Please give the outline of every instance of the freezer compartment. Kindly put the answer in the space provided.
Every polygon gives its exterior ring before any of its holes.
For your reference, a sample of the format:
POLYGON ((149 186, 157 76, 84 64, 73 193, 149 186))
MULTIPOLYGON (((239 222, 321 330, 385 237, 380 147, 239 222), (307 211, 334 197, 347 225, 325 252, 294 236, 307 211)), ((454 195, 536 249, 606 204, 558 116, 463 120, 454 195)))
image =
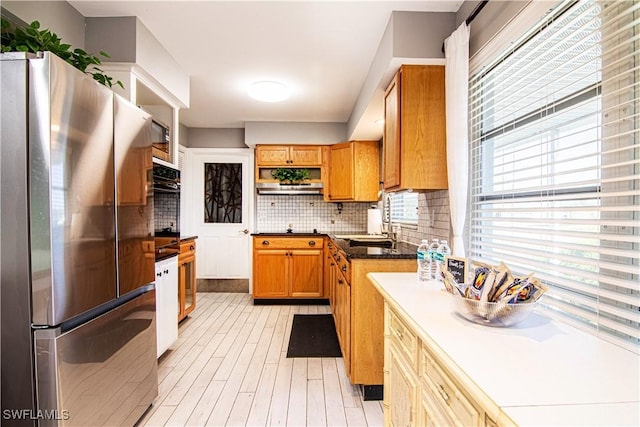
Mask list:
POLYGON ((150 290, 120 306, 67 332, 61 332, 61 328, 35 330, 37 393, 37 408, 51 419, 40 419, 40 426, 51 426, 133 425, 149 407, 158 394, 156 347, 155 290, 150 290))

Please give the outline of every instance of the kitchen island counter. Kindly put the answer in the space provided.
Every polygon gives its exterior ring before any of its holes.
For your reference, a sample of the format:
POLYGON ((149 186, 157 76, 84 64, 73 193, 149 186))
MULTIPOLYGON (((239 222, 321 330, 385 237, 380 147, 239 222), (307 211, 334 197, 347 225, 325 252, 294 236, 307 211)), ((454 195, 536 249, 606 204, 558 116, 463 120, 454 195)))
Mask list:
POLYGON ((519 425, 640 425, 640 356, 583 331, 549 317, 539 310, 522 322, 509 328, 496 328, 471 323, 453 312, 449 294, 436 282, 418 283, 415 273, 371 273, 367 277, 381 294, 389 308, 400 317, 434 355, 440 364, 467 392, 483 405, 488 416, 499 423, 510 420, 519 425))

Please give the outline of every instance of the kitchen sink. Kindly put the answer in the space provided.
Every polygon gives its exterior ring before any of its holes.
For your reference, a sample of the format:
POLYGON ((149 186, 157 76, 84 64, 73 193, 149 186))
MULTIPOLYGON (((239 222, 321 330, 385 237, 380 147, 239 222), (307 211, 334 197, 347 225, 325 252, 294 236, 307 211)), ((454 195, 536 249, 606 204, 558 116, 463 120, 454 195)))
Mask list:
POLYGON ((380 234, 381 235, 367 234, 357 235, 353 234, 355 235, 335 235, 336 238, 346 240, 357 240, 361 241, 365 240, 372 241, 380 241, 389 240, 387 236, 380 234))
POLYGON ((348 239, 350 247, 361 246, 372 247, 387 248, 391 248, 394 246, 392 240, 387 238, 382 238, 378 239, 348 239))

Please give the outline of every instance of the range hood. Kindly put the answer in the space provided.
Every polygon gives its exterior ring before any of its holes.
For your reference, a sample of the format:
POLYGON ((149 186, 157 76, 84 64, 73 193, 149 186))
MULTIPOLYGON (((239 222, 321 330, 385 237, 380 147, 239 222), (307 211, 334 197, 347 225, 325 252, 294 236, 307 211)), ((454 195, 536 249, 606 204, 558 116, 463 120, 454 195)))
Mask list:
POLYGON ((282 184, 275 182, 273 183, 256 183, 256 189, 258 194, 265 195, 322 195, 323 185, 321 182, 295 184, 282 184))

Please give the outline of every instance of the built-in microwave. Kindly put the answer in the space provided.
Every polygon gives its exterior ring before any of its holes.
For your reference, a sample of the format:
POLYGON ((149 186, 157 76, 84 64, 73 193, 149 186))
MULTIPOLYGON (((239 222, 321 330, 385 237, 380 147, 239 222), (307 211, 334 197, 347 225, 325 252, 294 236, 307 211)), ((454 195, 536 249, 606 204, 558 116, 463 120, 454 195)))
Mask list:
POLYGON ((156 119, 152 119, 151 130, 153 152, 153 156, 169 162, 171 161, 171 142, 170 127, 167 125, 156 119))

